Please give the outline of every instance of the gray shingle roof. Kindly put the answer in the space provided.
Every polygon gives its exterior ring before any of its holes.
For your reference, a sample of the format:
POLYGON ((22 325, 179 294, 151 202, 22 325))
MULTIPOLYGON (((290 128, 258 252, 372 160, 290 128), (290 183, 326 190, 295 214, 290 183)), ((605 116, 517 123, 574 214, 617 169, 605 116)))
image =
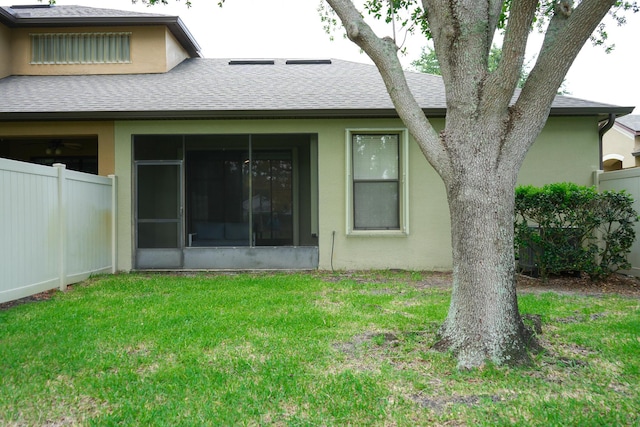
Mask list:
MULTIPOLYGON (((227 59, 197 59, 189 59, 165 74, 52 76, 11 76, 0 80, 0 120, 27 118, 53 119, 96 118, 193 118, 252 117, 396 117, 395 111, 379 74, 375 66, 333 59, 330 63, 286 65, 285 60, 275 60, 273 65, 230 65, 227 59)), ((408 72, 407 79, 419 103, 429 116, 445 116, 445 97, 442 79, 438 76, 408 72)), ((587 115, 628 114, 632 109, 559 96, 553 104, 552 115, 587 115)))
POLYGON ((640 115, 629 115, 616 119, 616 124, 620 124, 629 130, 636 133, 640 133, 640 115))
POLYGON ((0 6, 16 17, 25 19, 30 18, 34 19, 51 18, 75 18, 120 17, 145 16, 149 17, 152 16, 163 17, 167 15, 147 13, 88 7, 72 5, 64 6, 40 4, 41 5, 9 6, 0 6))

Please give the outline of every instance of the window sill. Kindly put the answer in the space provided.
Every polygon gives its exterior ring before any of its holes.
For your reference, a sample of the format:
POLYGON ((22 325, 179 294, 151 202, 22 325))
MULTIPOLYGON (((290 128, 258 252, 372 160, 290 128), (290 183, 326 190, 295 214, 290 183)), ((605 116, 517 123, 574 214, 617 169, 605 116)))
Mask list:
POLYGON ((408 233, 401 230, 353 230, 347 233, 347 237, 396 237, 394 238, 403 237, 408 237, 408 233))

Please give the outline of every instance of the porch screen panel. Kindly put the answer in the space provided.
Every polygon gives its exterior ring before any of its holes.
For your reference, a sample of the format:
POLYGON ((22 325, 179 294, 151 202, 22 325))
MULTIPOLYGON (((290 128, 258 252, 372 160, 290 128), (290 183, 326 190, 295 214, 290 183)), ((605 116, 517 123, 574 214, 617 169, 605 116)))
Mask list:
POLYGON ((292 160, 291 151, 255 151, 252 170, 253 184, 252 188, 253 192, 252 203, 254 232, 256 233, 256 246, 280 246, 293 244, 293 187, 292 160))
POLYGON ((181 172, 179 164, 160 165, 156 164, 139 164, 137 168, 137 209, 138 221, 137 228, 138 248, 176 248, 181 246, 181 228, 180 207, 181 181, 180 176, 181 172))
POLYGON ((250 225, 249 198, 250 193, 249 158, 249 150, 243 148, 239 149, 231 145, 225 144, 224 148, 217 149, 216 145, 222 145, 225 139, 220 137, 222 141, 212 141, 203 149, 201 144, 192 141, 187 147, 187 179, 186 183, 188 244, 192 246, 209 246, 213 247, 232 246, 248 246, 252 244, 253 236, 250 225))

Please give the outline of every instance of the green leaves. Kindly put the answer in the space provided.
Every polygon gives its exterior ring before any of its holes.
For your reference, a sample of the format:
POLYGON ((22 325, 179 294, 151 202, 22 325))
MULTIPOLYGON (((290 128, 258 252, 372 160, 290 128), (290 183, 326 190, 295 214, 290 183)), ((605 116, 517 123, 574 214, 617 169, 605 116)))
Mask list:
POLYGON ((521 259, 521 266, 530 260, 543 278, 564 272, 585 272, 593 279, 601 279, 620 269, 630 268, 626 258, 635 239, 634 223, 638 221, 638 216, 633 207, 633 199, 625 192, 606 191, 599 194, 594 187, 585 187, 570 183, 555 183, 541 187, 521 186, 516 189, 515 228, 515 245, 521 257, 532 256, 532 260, 521 259))

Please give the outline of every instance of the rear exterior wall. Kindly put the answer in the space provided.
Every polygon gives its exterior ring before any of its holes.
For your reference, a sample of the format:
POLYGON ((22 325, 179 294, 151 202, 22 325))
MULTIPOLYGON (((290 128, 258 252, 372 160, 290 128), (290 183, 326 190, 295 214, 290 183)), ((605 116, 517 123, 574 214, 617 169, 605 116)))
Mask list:
MULTIPOLYGON (((115 123, 115 172, 118 177, 118 270, 132 270, 133 249, 132 134, 270 134, 294 133, 315 134, 318 138, 318 223, 319 269, 379 269, 446 270, 451 268, 450 222, 444 186, 439 177, 423 156, 414 140, 409 139, 408 172, 408 233, 385 236, 355 236, 347 234, 347 200, 346 129, 372 129, 379 130, 403 128, 402 123, 396 119, 284 119, 280 120, 119 121, 115 123)), ((538 185, 554 182, 569 181, 582 185, 592 185, 593 173, 598 167, 598 130, 596 117, 555 117, 550 119, 536 142, 528 154, 520 174, 519 183, 538 185)), ((444 121, 436 118, 435 127, 442 128, 444 121)))

